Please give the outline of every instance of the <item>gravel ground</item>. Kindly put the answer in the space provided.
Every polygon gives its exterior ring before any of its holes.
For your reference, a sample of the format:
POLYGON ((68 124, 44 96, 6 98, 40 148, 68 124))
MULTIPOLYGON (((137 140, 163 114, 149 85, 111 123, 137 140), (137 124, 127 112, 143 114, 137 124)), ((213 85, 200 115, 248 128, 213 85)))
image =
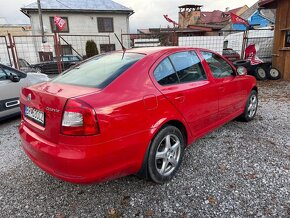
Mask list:
POLYGON ((20 147, 20 141, 17 130, 19 118, 0 124, 0 217, 109 217, 113 218, 122 217, 241 217, 247 216, 272 217, 290 217, 290 91, 290 83, 281 81, 259 82, 260 102, 259 110, 255 120, 249 123, 233 121, 194 143, 185 153, 185 158, 177 177, 167 184, 159 185, 144 181, 134 176, 130 176, 116 180, 94 185, 76 185, 63 182, 46 174, 32 164, 20 147))

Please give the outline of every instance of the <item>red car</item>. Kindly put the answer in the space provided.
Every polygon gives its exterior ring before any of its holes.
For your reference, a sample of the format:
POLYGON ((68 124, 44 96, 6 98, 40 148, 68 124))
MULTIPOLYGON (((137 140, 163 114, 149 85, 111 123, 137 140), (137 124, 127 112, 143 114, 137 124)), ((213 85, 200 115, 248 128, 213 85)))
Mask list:
POLYGON ((246 75, 245 68, 241 67, 237 69, 221 56, 209 50, 189 48, 171 47, 157 47, 132 49, 125 52, 115 52, 96 56, 78 65, 49 82, 22 89, 21 100, 22 120, 19 129, 24 150, 34 163, 48 173, 63 180, 76 183, 98 182, 132 174, 152 179, 155 183, 163 183, 168 181, 174 176, 180 165, 186 147, 205 134, 238 117, 248 121, 252 120, 256 114, 258 102, 256 82, 254 77, 246 75))

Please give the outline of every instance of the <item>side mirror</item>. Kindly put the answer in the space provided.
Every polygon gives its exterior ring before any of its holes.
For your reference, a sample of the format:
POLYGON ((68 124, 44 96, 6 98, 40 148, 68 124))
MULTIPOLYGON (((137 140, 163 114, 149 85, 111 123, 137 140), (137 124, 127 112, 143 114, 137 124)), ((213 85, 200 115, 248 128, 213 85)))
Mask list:
POLYGON ((239 76, 243 76, 247 75, 247 69, 245 67, 241 66, 240 65, 237 69, 237 72, 239 76))
POLYGON ((14 82, 19 82, 20 81, 20 77, 18 75, 11 73, 10 78, 11 81, 14 82))

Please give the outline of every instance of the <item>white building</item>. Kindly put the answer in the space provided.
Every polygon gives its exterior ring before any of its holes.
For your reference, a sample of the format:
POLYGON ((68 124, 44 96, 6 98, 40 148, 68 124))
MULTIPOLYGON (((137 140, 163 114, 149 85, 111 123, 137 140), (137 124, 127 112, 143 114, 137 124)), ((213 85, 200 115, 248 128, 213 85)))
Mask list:
MULTIPOLYGON (((85 42, 91 39, 95 41, 99 51, 116 50, 122 49, 113 33, 116 33, 120 38, 122 33, 129 33, 129 17, 134 13, 133 10, 110 0, 41 0, 41 5, 43 21, 45 35, 51 35, 56 31, 61 32, 60 33, 70 46, 68 46, 63 41, 62 46, 65 54, 73 53, 74 49, 85 55, 85 42), (61 17, 66 21, 66 27, 61 31, 56 27, 53 20, 55 15, 61 17), (96 37, 96 35, 101 35, 106 37, 96 37)), ((32 29, 32 35, 41 35, 41 30, 39 18, 37 1, 22 8, 21 11, 30 18, 32 29)), ((53 41, 48 36, 48 45, 38 43, 34 46, 38 52, 45 47, 53 47, 53 41)), ((55 52, 53 48, 51 52, 55 52)))

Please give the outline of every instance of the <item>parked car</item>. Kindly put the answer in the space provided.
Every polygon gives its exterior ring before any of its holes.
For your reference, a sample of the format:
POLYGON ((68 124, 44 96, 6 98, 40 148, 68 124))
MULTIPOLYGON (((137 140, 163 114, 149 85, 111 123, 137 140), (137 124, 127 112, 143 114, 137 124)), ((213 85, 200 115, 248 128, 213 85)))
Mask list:
POLYGON ((19 129, 22 140, 22 145, 25 152, 35 164, 48 173, 63 180, 76 183, 98 182, 131 174, 136 174, 144 178, 149 178, 158 183, 168 182, 176 173, 182 161, 185 147, 192 144, 195 140, 237 117, 246 121, 252 120, 255 116, 258 104, 257 88, 255 78, 247 75, 244 67, 235 68, 232 64, 218 54, 209 50, 201 49, 174 47, 154 47, 150 48, 139 48, 99 55, 88 60, 60 75, 51 81, 23 89, 21 95, 22 120, 19 129))
POLYGON ((31 66, 25 59, 21 58, 19 58, 18 61, 19 65, 19 69, 24 72, 29 73, 33 72, 37 72, 39 71, 35 71, 37 70, 31 66))
POLYGON ((44 82, 48 81, 49 79, 46 74, 31 73, 27 74, 10 67, 0 64, 0 120, 6 119, 6 118, 20 114, 20 104, 19 97, 21 88, 29 86, 37 83, 44 82))
MULTIPOLYGON (((58 71, 57 60, 54 56, 52 61, 41 62, 41 63, 31 65, 31 67, 35 69, 37 71, 35 72, 48 73, 57 73, 58 71)), ((60 60, 62 65, 62 70, 66 70, 68 69, 82 60, 79 56, 75 55, 63 55, 65 56, 61 56, 60 60)))
POLYGON ((225 48, 227 49, 223 49, 223 51, 222 55, 227 59, 232 62, 237 61, 235 60, 240 60, 240 55, 234 50, 230 48, 225 48))

